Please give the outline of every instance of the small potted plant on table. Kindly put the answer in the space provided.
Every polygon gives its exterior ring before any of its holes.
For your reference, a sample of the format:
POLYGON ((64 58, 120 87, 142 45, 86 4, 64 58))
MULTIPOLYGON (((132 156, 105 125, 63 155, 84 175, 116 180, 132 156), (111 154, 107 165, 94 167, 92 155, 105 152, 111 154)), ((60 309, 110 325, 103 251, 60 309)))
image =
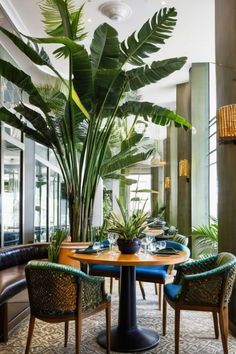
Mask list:
POLYGON ((148 224, 147 221, 148 213, 144 211, 145 204, 142 209, 134 210, 130 216, 121 203, 117 198, 117 203, 118 203, 121 214, 119 217, 115 212, 111 212, 108 221, 108 232, 112 232, 118 234, 118 238, 117 243, 119 249, 121 253, 126 254, 133 254, 139 251, 141 244, 140 236, 145 228, 146 228, 148 224))

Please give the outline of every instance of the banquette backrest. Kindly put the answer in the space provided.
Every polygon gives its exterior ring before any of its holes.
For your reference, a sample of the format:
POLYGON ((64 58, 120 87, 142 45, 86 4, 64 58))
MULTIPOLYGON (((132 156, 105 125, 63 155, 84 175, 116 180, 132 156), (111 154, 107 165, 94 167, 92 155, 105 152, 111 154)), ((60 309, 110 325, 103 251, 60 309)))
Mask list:
POLYGON ((36 259, 43 259, 48 257, 48 243, 36 243, 34 244, 29 244, 13 246, 8 247, 4 248, 0 248, 0 270, 2 270, 19 265, 26 264, 31 260, 36 259))

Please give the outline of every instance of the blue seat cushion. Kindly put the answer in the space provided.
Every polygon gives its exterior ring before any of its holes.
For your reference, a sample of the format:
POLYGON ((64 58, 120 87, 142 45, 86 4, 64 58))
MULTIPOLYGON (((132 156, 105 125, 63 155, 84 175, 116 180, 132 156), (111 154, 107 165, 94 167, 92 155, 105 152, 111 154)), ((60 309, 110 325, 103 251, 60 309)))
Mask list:
POLYGON ((141 278, 146 280, 147 282, 149 279, 150 278, 158 278, 165 279, 168 275, 168 271, 167 273, 168 267, 169 266, 137 266, 136 269, 136 277, 137 279, 141 278))
POLYGON ((164 292, 167 298, 168 298, 173 301, 176 301, 178 298, 182 290, 182 285, 176 284, 166 284, 164 287, 164 292))
POLYGON ((97 264, 91 264, 89 268, 89 273, 93 275, 100 275, 110 277, 119 277, 120 273, 120 266, 109 265, 97 264))
MULTIPOLYGON (((169 266, 140 266, 136 267, 136 276, 138 280, 139 276, 141 279, 146 278, 147 282, 150 278, 164 279, 166 278, 168 274, 167 270, 169 266)), ((94 264, 90 265, 90 274, 95 275, 100 275, 110 277, 119 277, 120 275, 120 268, 121 267, 117 266, 98 264, 94 264)))

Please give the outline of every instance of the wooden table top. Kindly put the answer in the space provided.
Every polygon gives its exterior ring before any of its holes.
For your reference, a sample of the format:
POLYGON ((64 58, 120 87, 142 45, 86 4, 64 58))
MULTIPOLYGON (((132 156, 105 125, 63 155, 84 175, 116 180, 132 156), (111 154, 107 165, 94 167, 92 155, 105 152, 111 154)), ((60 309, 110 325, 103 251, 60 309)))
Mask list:
POLYGON ((160 229, 156 229, 148 228, 144 230, 143 233, 149 236, 157 236, 162 235, 164 234, 164 230, 160 229))
POLYGON ((98 255, 95 254, 87 254, 71 253, 70 257, 78 261, 91 264, 106 264, 124 266, 134 266, 157 265, 166 265, 177 264, 185 261, 189 258, 185 251, 179 251, 179 253, 175 255, 153 255, 141 253, 135 254, 122 254, 117 250, 115 255, 109 254, 110 250, 106 250, 98 255))

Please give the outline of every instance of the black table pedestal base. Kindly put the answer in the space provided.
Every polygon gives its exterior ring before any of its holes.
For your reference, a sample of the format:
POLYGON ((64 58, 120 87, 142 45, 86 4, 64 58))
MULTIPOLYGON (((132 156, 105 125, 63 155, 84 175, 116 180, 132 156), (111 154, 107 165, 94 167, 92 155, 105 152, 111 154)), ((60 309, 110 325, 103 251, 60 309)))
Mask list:
MULTIPOLYGON (((131 329, 127 332, 121 330, 117 327, 113 327, 111 331, 111 351, 130 353, 128 352, 139 352, 151 349, 159 344, 159 336, 157 332, 153 330, 146 329, 138 326, 138 327, 131 329)), ((97 338, 97 342, 104 348, 106 348, 106 332, 104 331, 99 334, 97 338)))

